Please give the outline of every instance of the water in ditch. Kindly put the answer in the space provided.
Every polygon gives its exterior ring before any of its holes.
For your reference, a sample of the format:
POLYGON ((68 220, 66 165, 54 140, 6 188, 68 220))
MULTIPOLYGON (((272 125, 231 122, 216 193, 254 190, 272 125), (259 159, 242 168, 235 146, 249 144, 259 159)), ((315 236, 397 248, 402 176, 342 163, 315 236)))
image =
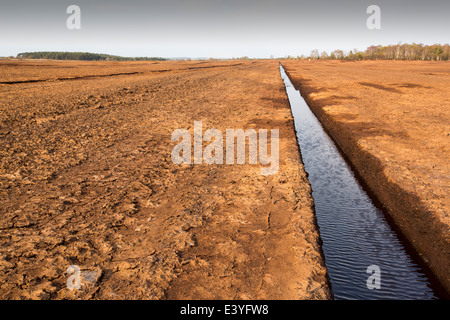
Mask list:
POLYGON ((312 187, 317 220, 322 240, 325 259, 335 299, 436 299, 437 297, 424 270, 407 252, 404 245, 387 221, 383 212, 376 206, 360 184, 354 173, 341 154, 333 141, 327 134, 300 94, 294 87, 280 64, 280 72, 285 84, 294 119, 297 136, 305 168, 309 175, 309 180, 312 187))

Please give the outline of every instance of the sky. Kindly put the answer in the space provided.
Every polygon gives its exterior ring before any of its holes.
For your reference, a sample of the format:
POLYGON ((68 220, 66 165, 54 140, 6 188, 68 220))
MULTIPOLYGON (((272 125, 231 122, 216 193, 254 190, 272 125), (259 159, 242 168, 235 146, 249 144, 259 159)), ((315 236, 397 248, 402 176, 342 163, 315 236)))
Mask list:
POLYGON ((192 57, 229 58, 247 56, 253 58, 261 58, 309 55, 312 49, 330 52, 336 49, 349 51, 355 49, 363 50, 371 45, 405 43, 442 44, 450 42, 450 0, 312 0, 308 1, 298 0, 132 0, 125 1, 111 0, 0 0, 0 56, 14 56, 21 52, 40 51, 76 51, 102 53, 124 56, 192 57), (371 30, 367 28, 366 22, 370 15, 366 12, 369 5, 378 5, 381 10, 381 30, 371 30), (81 11, 81 30, 68 30, 66 23, 70 15, 66 11, 69 5, 78 5, 81 11))

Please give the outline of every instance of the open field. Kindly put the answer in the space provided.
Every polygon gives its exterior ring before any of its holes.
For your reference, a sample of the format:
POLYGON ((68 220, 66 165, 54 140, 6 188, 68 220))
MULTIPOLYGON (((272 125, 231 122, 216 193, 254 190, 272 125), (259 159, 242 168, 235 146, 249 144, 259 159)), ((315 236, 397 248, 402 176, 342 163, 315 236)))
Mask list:
POLYGON ((147 62, 106 62, 0 61, 0 299, 167 299, 328 299, 330 294, 313 208, 310 185, 302 165, 285 90, 275 61, 147 62), (171 161, 172 131, 182 128, 192 131, 195 120, 203 120, 203 129, 280 129, 280 168, 275 175, 261 176, 260 165, 176 165, 171 161), (80 291, 66 288, 67 269, 71 264, 93 272, 93 276, 80 291))
POLYGON ((450 62, 365 61, 361 62, 315 61, 284 61, 283 65, 295 86, 299 89, 313 111, 347 156, 373 192, 381 201, 402 231, 450 293, 450 273, 448 269, 450 262, 450 169, 449 165, 450 153, 450 62))
MULTIPOLYGON (((278 61, 197 61, 107 62, 0 60, 0 299, 329 299, 331 295, 315 217, 310 185, 301 160, 286 92, 278 70, 278 61), (280 129, 280 167, 276 175, 261 175, 261 165, 196 164, 180 165, 173 164, 171 133, 177 129, 187 129, 194 135, 194 121, 203 121, 203 131, 213 128, 225 133, 226 129, 280 129), (67 289, 68 269, 71 265, 79 266, 86 276, 81 290, 67 289)), ((448 267, 450 260, 449 171, 450 107, 450 62, 365 61, 357 62, 287 60, 282 63, 294 84, 369 187, 386 208, 395 222, 448 291, 450 287, 448 267)))

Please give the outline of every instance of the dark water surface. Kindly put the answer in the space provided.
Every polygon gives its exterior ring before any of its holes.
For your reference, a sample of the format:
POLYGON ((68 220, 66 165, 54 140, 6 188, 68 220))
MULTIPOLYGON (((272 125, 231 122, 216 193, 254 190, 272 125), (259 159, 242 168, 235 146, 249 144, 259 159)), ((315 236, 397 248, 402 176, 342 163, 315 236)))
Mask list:
POLYGON ((323 242, 323 249, 335 299, 437 299, 436 295, 430 285, 430 281, 422 268, 407 252, 404 245, 387 221, 383 212, 375 206, 371 199, 359 183, 354 173, 320 123, 289 79, 280 64, 280 72, 285 84, 293 115, 303 161, 312 187, 317 220, 323 242), (367 268, 374 264, 380 268, 380 289, 368 289, 367 280, 373 273, 367 273, 367 268))

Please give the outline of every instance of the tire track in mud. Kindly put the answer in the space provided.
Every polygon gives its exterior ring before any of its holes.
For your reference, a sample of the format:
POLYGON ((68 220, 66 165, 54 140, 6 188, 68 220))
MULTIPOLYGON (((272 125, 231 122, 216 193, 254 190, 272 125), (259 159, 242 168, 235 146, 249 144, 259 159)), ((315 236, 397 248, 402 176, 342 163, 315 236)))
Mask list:
POLYGON ((143 72, 128 72, 126 73, 117 73, 101 75, 88 75, 73 77, 65 77, 61 78, 43 79, 26 80, 16 81, 6 81, 0 82, 0 84, 6 84, 10 85, 15 84, 22 84, 29 83, 44 82, 63 81, 80 80, 96 78, 111 77, 125 75, 130 75, 139 74, 143 72))
POLYGON ((71 77, 66 77, 43 79, 20 80, 18 81, 1 81, 0 84, 10 85, 17 84, 23 84, 41 82, 47 82, 68 81, 77 80, 94 79, 99 78, 120 76, 127 75, 143 74, 148 73, 158 73, 175 71, 194 70, 200 69, 223 68, 227 68, 242 65, 242 63, 235 64, 229 65, 209 66, 195 67, 175 69, 168 69, 156 70, 141 72, 128 72, 107 74, 95 75, 87 75, 71 77))

